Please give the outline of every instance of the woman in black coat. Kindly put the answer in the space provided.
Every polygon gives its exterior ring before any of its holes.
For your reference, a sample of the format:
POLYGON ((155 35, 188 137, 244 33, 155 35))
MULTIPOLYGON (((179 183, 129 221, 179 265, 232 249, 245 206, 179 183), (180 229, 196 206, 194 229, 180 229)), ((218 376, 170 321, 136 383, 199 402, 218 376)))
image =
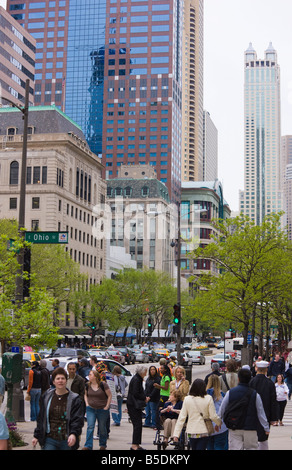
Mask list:
POLYGON ((32 442, 34 448, 38 442, 43 450, 77 450, 79 446, 79 441, 84 423, 84 407, 81 399, 78 394, 70 391, 66 388, 67 378, 67 372, 61 367, 54 370, 52 374, 53 382, 55 388, 47 390, 41 397, 40 402, 40 410, 37 420, 37 425, 34 431, 34 437, 32 442))
POLYGON ((139 365, 136 370, 136 374, 134 376, 131 380, 129 385, 127 401, 127 408, 130 419, 132 423, 133 427, 132 443, 131 450, 142 450, 144 449, 140 446, 142 438, 142 416, 143 410, 146 405, 146 395, 143 386, 143 381, 147 373, 147 367, 143 365, 139 365))

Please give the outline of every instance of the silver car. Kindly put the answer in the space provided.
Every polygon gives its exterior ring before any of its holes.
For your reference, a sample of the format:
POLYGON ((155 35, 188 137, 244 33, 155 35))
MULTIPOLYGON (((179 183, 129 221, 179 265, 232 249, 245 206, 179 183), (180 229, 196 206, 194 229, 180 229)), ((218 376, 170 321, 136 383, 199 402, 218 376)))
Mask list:
POLYGON ((206 360, 204 355, 201 351, 197 351, 191 350, 192 351, 188 351, 187 354, 190 358, 191 357, 193 365, 194 364, 198 364, 202 365, 205 364, 206 360))
POLYGON ((136 362, 145 363, 151 362, 150 361, 149 355, 146 352, 145 350, 141 349, 139 350, 134 350, 135 358, 136 362))

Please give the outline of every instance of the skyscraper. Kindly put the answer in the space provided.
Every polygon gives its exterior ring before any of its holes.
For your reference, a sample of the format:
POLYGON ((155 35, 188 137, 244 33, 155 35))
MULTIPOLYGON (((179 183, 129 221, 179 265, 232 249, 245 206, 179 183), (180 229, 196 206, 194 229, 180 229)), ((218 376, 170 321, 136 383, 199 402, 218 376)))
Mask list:
POLYGON ((204 129, 203 136, 203 181, 215 181, 218 177, 218 132, 212 120, 208 111, 204 111, 203 128, 204 129))
POLYGON ((282 177, 283 199, 283 210, 285 213, 283 219, 283 224, 287 232, 289 240, 292 240, 292 135, 286 135, 281 138, 281 159, 282 177))
POLYGON ((244 109, 244 158, 245 162, 244 175, 244 194, 241 194, 241 211, 252 219, 256 224, 260 224, 265 216, 273 212, 278 212, 282 209, 281 182, 281 173, 280 168, 281 164, 280 153, 281 132, 280 111, 280 69, 277 59, 277 53, 271 42, 264 54, 264 59, 259 59, 251 43, 245 52, 244 109))
POLYGON ((25 0, 21 1, 15 0, 7 0, 7 10, 12 16, 16 20, 36 39, 35 74, 35 97, 34 104, 37 106, 54 104, 64 111, 65 107, 64 97, 67 56, 67 48, 68 14, 69 0, 45 0, 41 1, 31 0, 25 0))
POLYGON ((182 93, 182 181, 201 181, 204 179, 203 170, 203 84, 204 30, 203 24, 204 20, 204 0, 184 0, 182 58, 183 68, 182 93))
MULTIPOLYGON (((37 39, 36 74, 36 104, 56 104, 81 127, 92 152, 101 155, 108 178, 116 177, 121 164, 149 164, 155 167, 158 179, 166 184, 172 200, 178 200, 180 196, 181 170, 181 121, 182 101, 181 82, 182 0, 168 0, 162 3, 156 0, 113 0, 109 3, 105 0, 45 0, 41 2, 34 0, 22 0, 21 17, 16 19, 37 39)), ((8 0, 8 11, 15 16, 16 0, 8 0)))
POLYGON ((29 96, 29 103, 33 105, 34 97, 34 78, 35 56, 36 49, 35 46, 35 41, 28 32, 21 27, 14 18, 5 11, 3 7, 0 7, 0 102, 4 106, 10 105, 5 98, 19 104, 24 104, 25 98, 25 92, 26 80, 30 79, 29 96))

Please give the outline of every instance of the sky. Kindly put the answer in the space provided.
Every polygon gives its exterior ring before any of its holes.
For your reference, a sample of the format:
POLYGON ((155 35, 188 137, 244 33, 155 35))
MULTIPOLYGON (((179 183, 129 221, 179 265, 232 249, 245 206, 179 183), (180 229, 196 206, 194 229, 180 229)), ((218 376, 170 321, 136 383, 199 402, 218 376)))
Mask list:
POLYGON ((281 135, 292 134, 292 30, 291 26, 292 10, 292 0, 205 0, 204 9, 204 107, 209 113, 218 131, 218 176, 223 185, 223 194, 232 211, 237 211, 239 207, 239 190, 244 188, 243 170, 244 166, 244 113, 243 103, 244 93, 244 53, 251 41, 259 59, 264 59, 264 53, 271 41, 276 50, 280 67, 281 87, 281 135))
MULTIPOLYGON (((292 30, 291 26, 292 10, 292 0, 205 0, 204 5, 204 109, 208 111, 218 131, 218 176, 223 185, 223 194, 232 211, 237 211, 239 206, 239 190, 244 188, 243 172, 244 164, 244 140, 243 131, 244 127, 243 114, 244 52, 251 41, 259 59, 264 58, 264 52, 271 41, 277 52, 281 76, 281 113, 282 135, 292 134, 292 30)), ((0 5, 6 7, 6 0, 0 0, 0 5)))

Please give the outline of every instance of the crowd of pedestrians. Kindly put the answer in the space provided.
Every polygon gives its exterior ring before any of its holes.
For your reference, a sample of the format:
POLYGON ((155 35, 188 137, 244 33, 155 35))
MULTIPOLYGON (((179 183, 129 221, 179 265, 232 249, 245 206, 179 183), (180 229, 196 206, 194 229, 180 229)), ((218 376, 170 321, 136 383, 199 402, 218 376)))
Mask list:
MULTIPOLYGON (((222 374, 217 363, 212 364, 210 373, 204 379, 197 379, 189 384, 184 367, 171 363, 164 359, 160 361, 159 367, 138 365, 135 374, 128 385, 119 366, 114 367, 112 375, 116 406, 111 410, 113 396, 107 380, 107 368, 104 362, 92 357, 89 363, 82 360, 78 364, 74 362, 69 363, 66 370, 60 367, 56 358, 51 374, 46 367, 46 361, 34 362, 29 375, 27 398, 30 402, 30 420, 36 422, 32 443, 34 447, 38 444, 45 450, 67 450, 80 448, 80 436, 86 425, 86 438, 82 450, 92 450, 95 430, 98 436, 100 450, 105 450, 111 426, 121 426, 122 404, 127 390, 126 408, 132 427, 132 441, 131 450, 142 450, 143 427, 150 427, 163 436, 163 450, 181 441, 182 433, 186 438, 186 446, 192 450, 268 450, 268 440, 271 426, 283 425, 283 417, 287 400, 291 399, 292 387, 292 366, 277 354, 269 363, 258 358, 251 368, 245 365, 238 367, 238 363, 232 359, 226 362, 226 369, 222 374)), ((0 412, 0 447, 5 449, 5 443, 8 438, 3 417, 0 412)), ((4 400, 3 381, 0 380, 0 401, 4 400)))

